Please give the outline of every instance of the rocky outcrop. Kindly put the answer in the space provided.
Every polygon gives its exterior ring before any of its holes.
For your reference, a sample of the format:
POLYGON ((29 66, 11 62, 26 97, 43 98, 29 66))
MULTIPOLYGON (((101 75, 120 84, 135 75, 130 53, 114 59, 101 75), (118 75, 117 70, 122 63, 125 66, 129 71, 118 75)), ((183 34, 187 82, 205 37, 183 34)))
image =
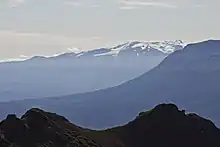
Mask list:
POLYGON ((39 109, 32 109, 26 112, 20 119, 13 115, 8 115, 8 117, 0 123, 0 147, 144 147, 148 146, 153 147, 220 147, 220 131, 212 122, 201 117, 195 114, 186 114, 184 110, 179 110, 175 104, 162 104, 149 111, 140 113, 136 118, 136 119, 123 126, 100 131, 96 131, 82 128, 71 123, 65 118, 56 114, 45 112, 39 109))

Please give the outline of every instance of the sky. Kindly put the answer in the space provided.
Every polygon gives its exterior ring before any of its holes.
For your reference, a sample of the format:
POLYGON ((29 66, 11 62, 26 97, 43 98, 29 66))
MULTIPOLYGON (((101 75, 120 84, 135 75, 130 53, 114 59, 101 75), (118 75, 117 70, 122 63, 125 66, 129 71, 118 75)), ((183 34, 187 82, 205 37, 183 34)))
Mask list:
POLYGON ((147 41, 178 40, 182 40, 187 43, 210 39, 220 39, 220 20, 218 15, 220 14, 220 0, 0 0, 0 60, 11 59, 24 58, 36 55, 52 55, 70 51, 76 48, 84 50, 112 46, 132 40, 147 41))

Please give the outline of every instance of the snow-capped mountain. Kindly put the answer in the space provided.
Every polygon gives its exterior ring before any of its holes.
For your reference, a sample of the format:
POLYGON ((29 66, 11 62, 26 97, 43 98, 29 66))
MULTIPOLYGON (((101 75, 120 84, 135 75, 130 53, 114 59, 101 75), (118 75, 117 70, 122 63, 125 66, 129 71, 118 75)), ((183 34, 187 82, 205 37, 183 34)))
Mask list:
MULTIPOLYGON (((220 111, 220 93, 219 89, 220 85, 220 41, 212 40, 188 45, 183 49, 175 52, 167 57, 161 62, 157 61, 153 63, 160 63, 157 67, 149 65, 156 58, 132 58, 129 64, 126 60, 118 69, 118 66, 106 66, 106 62, 100 62, 104 64, 100 69, 92 67, 90 70, 91 63, 79 73, 79 69, 71 72, 69 69, 60 68, 48 74, 49 76, 44 78, 42 73, 52 68, 50 65, 39 72, 31 70, 28 66, 28 76, 19 77, 18 69, 12 73, 10 78, 21 79, 22 83, 27 83, 31 81, 32 85, 24 85, 26 89, 21 90, 14 94, 17 99, 20 93, 24 94, 24 91, 38 94, 38 96, 49 92, 56 93, 56 95, 65 93, 60 90, 69 90, 67 96, 63 96, 56 98, 32 100, 11 103, 11 105, 0 105, 0 119, 5 117, 4 112, 10 113, 24 111, 29 108, 37 106, 45 110, 49 110, 64 115, 71 120, 85 127, 102 128, 106 128, 125 123, 138 113, 159 103, 175 103, 185 110, 189 112, 195 111, 202 115, 212 119, 220 127, 220 119, 219 115, 220 111), (101 88, 109 86, 112 81, 117 85, 119 81, 131 79, 139 74, 142 75, 115 87, 87 93, 74 95, 69 94, 80 90, 73 86, 79 87, 83 85, 89 86, 87 90, 92 87, 101 88), (146 73, 141 74, 144 71, 148 71, 150 66, 155 68, 146 73), (37 84, 33 84, 33 80, 37 79, 37 84), (144 66, 137 68, 140 63, 144 66), (34 77, 26 80, 23 79, 31 77, 34 77), (93 117, 94 114, 100 117, 93 117), (138 60, 141 59, 141 62, 136 62, 138 60), (127 69, 128 65, 132 68, 127 69), (100 83, 106 84, 100 86, 100 83), (92 69, 94 75, 92 77, 92 69), (49 84, 46 86, 47 80, 49 84), (39 85, 40 81, 43 84, 39 85), (77 78, 73 80, 74 76, 77 78), (133 73, 135 71, 138 73, 133 73), (56 87, 58 85, 61 87, 56 87)), ((2 86, 0 90, 9 89, 5 93, 13 94, 10 89, 15 90, 23 85, 14 82, 7 88, 9 78, 0 79, 2 86), (4 85, 4 79, 7 83, 4 85)), ((0 78, 5 70, 1 70, 0 78)), ((121 63, 121 60, 116 64, 121 63)), ((2 94, 0 97, 5 97, 2 94)))
POLYGON ((177 50, 183 49, 185 45, 182 40, 175 40, 177 41, 173 41, 153 42, 149 42, 131 41, 114 47, 108 48, 103 48, 84 51, 77 49, 73 49, 71 52, 59 54, 59 55, 49 57, 35 56, 30 59, 32 60, 41 59, 66 59, 68 58, 73 59, 87 57, 106 57, 104 56, 116 57, 126 55, 139 56, 143 56, 148 55, 146 56, 153 55, 168 55, 173 52, 177 50))
POLYGON ((63 53, 59 55, 55 55, 50 57, 39 56, 35 56, 24 61, 4 63, 0 63, 0 100, 9 100, 46 97, 52 97, 70 94, 88 92, 115 86, 139 76, 155 67, 171 53, 177 50, 182 49, 184 45, 182 41, 147 42, 143 42, 133 41, 134 42, 129 42, 110 48, 103 48, 86 51, 81 51, 77 49, 68 49, 72 52, 63 53))
POLYGON ((144 53, 144 54, 151 51, 156 51, 161 52, 165 54, 168 54, 180 49, 182 49, 184 47, 184 43, 180 40, 175 40, 177 41, 173 41, 155 42, 137 42, 139 41, 129 42, 124 44, 111 49, 111 51, 113 51, 117 50, 118 52, 119 53, 128 50, 134 51, 135 52, 144 53))

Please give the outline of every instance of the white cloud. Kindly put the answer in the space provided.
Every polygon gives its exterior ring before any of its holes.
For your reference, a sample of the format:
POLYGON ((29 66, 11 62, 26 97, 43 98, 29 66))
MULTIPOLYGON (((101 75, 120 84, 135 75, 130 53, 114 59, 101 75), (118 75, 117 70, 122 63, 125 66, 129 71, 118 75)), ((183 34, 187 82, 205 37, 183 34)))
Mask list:
POLYGON ((40 33, 33 33, 19 32, 8 30, 0 30, 0 40, 2 40, 2 43, 10 43, 27 44, 25 45, 29 44, 32 45, 40 43, 43 44, 51 44, 51 43, 55 44, 59 44, 70 45, 77 42, 92 40, 98 40, 101 38, 99 37, 94 36, 90 37, 78 37, 76 38, 63 36, 59 35, 55 35, 40 33))
POLYGON ((81 7, 81 6, 89 8, 99 8, 102 6, 98 4, 89 4, 83 3, 79 1, 73 0, 72 1, 68 0, 70 1, 65 1, 64 4, 67 5, 77 7, 81 7))
POLYGON ((120 6, 119 9, 124 10, 131 10, 136 9, 136 7, 130 6, 120 6))
POLYGON ((28 58, 28 56, 24 55, 22 55, 18 56, 22 59, 24 59, 28 58))
POLYGON ((64 2, 64 4, 73 6, 78 7, 82 5, 82 3, 78 1, 68 1, 64 2))
POLYGON ((170 3, 161 2, 151 1, 137 1, 131 0, 133 1, 127 0, 121 0, 120 2, 119 0, 120 6, 120 8, 133 8, 137 7, 135 8, 140 7, 138 8, 143 7, 155 7, 170 8, 177 8, 177 6, 170 3))
POLYGON ((25 0, 8 0, 8 5, 12 8, 18 7, 19 6, 25 2, 25 0))
POLYGON ((93 4, 89 7, 94 8, 100 8, 102 6, 97 4, 93 4))

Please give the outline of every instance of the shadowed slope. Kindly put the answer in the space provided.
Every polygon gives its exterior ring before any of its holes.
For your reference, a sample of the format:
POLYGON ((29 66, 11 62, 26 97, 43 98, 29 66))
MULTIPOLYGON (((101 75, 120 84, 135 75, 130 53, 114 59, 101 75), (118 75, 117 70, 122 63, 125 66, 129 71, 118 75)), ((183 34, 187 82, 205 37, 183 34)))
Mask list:
MULTIPOLYGON (((72 124, 67 120, 63 117, 56 114, 45 112, 39 109, 31 109, 24 115, 20 119, 13 115, 9 115, 5 120, 1 122, 0 129, 2 133, 2 137, 3 136, 12 143, 6 147, 11 147, 10 145, 14 144, 20 147, 102 147, 93 141, 87 138, 83 135, 83 129, 77 126, 72 124)), ((0 145, 1 146, 2 141, 0 145)))
POLYGON ((3 121, 0 124, 1 135, 0 142, 1 147, 24 147, 68 147, 144 147, 148 146, 157 147, 220 147, 220 131, 212 122, 201 117, 195 114, 187 114, 183 111, 178 110, 177 106, 170 104, 160 104, 150 111, 140 113, 138 117, 133 121, 123 126, 101 131, 90 130, 81 128, 71 123, 63 117, 56 114, 45 112, 39 109, 32 109, 19 119, 14 115, 10 115, 3 121))

